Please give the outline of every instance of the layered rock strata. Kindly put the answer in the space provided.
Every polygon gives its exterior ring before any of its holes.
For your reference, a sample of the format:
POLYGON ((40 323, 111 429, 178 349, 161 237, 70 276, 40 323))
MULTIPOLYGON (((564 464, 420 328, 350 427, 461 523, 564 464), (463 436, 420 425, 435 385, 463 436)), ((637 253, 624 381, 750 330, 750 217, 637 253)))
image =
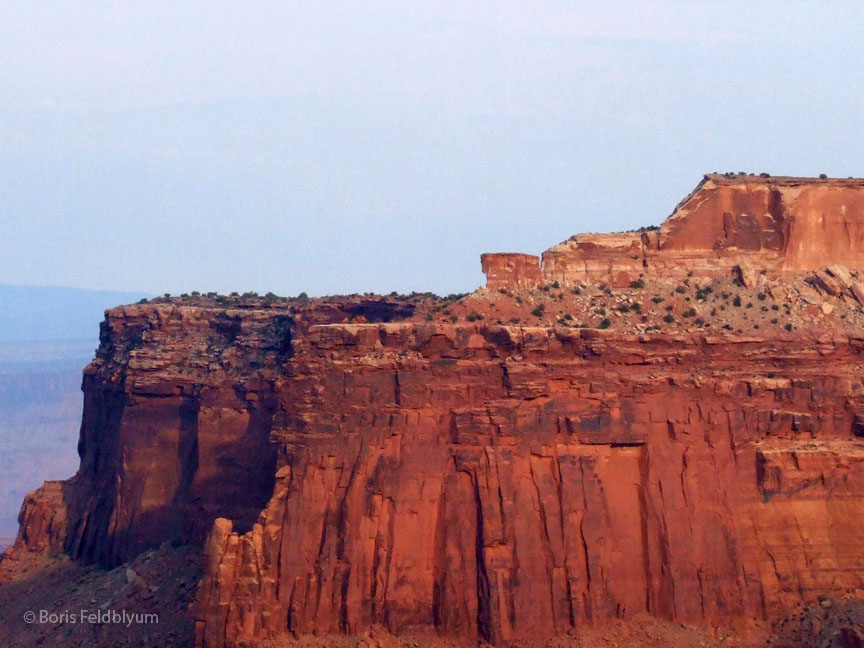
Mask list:
MULTIPOLYGON (((855 269, 864 269, 864 180, 849 180, 752 176, 728 174, 709 174, 676 208, 673 213, 660 227, 618 234, 580 234, 544 252, 539 270, 530 275, 536 285, 556 281, 563 283, 601 282, 624 287, 641 276, 683 278, 689 273, 704 277, 726 276, 734 266, 755 267, 773 273, 787 275, 816 270, 830 262, 855 269)), ((494 254, 483 265, 488 287, 510 289, 526 285, 529 276, 522 269, 521 254, 494 254)))
MULTIPOLYGON (((646 613, 684 623, 722 623, 774 617, 802 602, 845 595, 864 597, 864 336, 847 318, 844 326, 761 329, 735 334, 721 329, 643 334, 560 326, 509 326, 480 319, 483 299, 508 296, 481 291, 472 296, 472 322, 425 321, 453 304, 440 302, 422 312, 412 302, 375 298, 331 299, 293 305, 185 300, 112 309, 106 315, 96 359, 85 371, 79 472, 68 482, 50 482, 24 501, 19 538, 0 564, 0 578, 26 555, 63 552, 76 559, 113 566, 167 540, 202 543, 206 567, 193 612, 197 646, 211 648, 247 645, 291 635, 362 632, 375 624, 399 634, 419 628, 498 643, 551 636, 606 620, 646 613)), ((689 272, 700 282, 722 273, 770 273, 778 295, 784 281, 809 283, 828 300, 856 300, 861 273, 856 182, 709 178, 657 232, 611 235, 593 247, 589 265, 583 247, 544 257, 541 277, 565 282, 623 280, 659 272, 689 272), (839 244, 799 237, 800 224, 821 209, 822 236, 847 235, 839 244), (657 239, 656 255, 647 255, 645 242, 657 239)), ((532 300, 546 293, 530 290, 542 268, 535 258, 500 259, 492 255, 482 261, 491 275, 532 300)))
POLYGON ((560 633, 583 624, 644 611, 686 623, 769 616, 798 600, 851 592, 864 596, 864 451, 855 436, 864 406, 860 367, 864 341, 826 337, 815 345, 717 337, 623 338, 592 331, 396 324, 371 326, 337 325, 317 327, 298 346, 296 377, 284 383, 291 409, 273 430, 284 453, 273 497, 250 533, 237 533, 228 520, 219 521, 206 546, 207 573, 198 597, 198 640, 200 646, 219 646, 286 633, 352 633, 379 623, 396 632, 429 624, 445 634, 479 635, 492 643, 560 633))

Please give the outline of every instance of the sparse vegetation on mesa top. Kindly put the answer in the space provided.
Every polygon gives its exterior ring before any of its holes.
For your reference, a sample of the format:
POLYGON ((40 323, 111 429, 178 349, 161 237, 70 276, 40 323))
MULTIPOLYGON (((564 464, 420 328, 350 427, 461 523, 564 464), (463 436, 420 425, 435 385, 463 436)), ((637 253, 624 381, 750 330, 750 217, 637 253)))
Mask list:
POLYGON ((660 225, 648 225, 646 226, 642 226, 634 229, 626 230, 625 233, 643 233, 647 232, 660 230, 660 225))
MULTIPOLYGON (((763 280, 749 286, 737 282, 733 276, 708 278, 686 271, 676 277, 616 276, 614 292, 611 282, 574 281, 569 278, 535 286, 508 286, 469 293, 453 293, 444 297, 426 293, 316 297, 279 297, 270 292, 260 294, 248 292, 226 296, 191 291, 180 296, 151 298, 150 302, 189 305, 207 305, 238 309, 268 308, 296 313, 319 304, 341 304, 344 299, 373 299, 388 303, 387 308, 401 308, 398 316, 387 321, 407 320, 416 322, 470 324, 477 326, 505 325, 561 327, 573 329, 590 328, 611 328, 623 334, 657 333, 668 334, 713 330, 734 332, 749 331, 793 331, 808 329, 812 314, 825 323, 864 326, 864 308, 842 304, 829 308, 811 300, 808 293, 775 278, 763 280)), ((366 318, 339 308, 316 315, 325 321, 366 322, 366 318)), ((802 290, 809 291, 814 288, 805 284, 802 290)))

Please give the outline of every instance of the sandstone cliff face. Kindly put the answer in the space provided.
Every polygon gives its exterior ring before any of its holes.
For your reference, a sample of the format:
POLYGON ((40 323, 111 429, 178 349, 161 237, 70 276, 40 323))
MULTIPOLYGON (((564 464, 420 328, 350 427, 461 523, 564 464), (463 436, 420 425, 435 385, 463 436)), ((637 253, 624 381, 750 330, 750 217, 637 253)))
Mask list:
POLYGON ((290 322, 285 318, 247 313, 240 317, 231 312, 210 313, 194 308, 131 306, 114 310, 103 325, 97 358, 83 372, 84 414, 78 447, 81 463, 78 473, 66 486, 51 482, 27 499, 21 513, 22 532, 16 545, 34 549, 29 537, 36 522, 45 518, 43 501, 61 505, 63 525, 53 524, 49 544, 54 551, 60 546, 71 556, 112 566, 168 539, 202 540, 216 515, 227 515, 248 528, 272 492, 275 452, 269 441, 273 386, 254 373, 253 366, 274 366, 290 346, 290 322))
MULTIPOLYGON (((483 262, 491 277, 516 296, 481 290, 468 298, 474 321, 448 324, 452 303, 433 299, 425 306, 377 298, 346 298, 291 305, 242 304, 231 308, 196 300, 116 308, 107 313, 97 357, 85 372, 79 472, 68 482, 50 482, 25 500, 18 540, 0 564, 0 578, 28 555, 64 552, 77 559, 113 566, 169 539, 203 543, 205 566, 194 609, 196 644, 202 648, 239 646, 293 634, 355 633, 377 624, 399 634, 419 627, 497 643, 555 635, 591 624, 642 613, 686 623, 772 618, 803 602, 843 595, 864 598, 864 342, 853 252, 835 264, 829 242, 796 242, 796 219, 846 210, 848 219, 821 218, 823 232, 846 231, 851 251, 864 246, 843 182, 810 187, 749 179, 753 190, 710 177, 659 231, 579 238, 544 255, 542 279, 626 283, 651 272, 692 272, 702 283, 693 297, 658 279, 655 286, 709 318, 709 309, 726 307, 704 280, 747 263, 758 274, 764 313, 748 334, 695 323, 691 328, 640 335, 559 325, 513 326, 490 322, 497 298, 534 304, 546 293, 530 288, 542 268, 529 255, 488 255, 483 262), (766 329, 771 313, 791 312, 793 283, 828 301, 805 304, 823 317, 814 326, 766 329), (843 306, 843 323, 830 319, 834 302, 843 306), (704 220, 704 229, 690 231, 693 218, 704 220)), ((634 310, 624 298, 630 318, 666 303, 665 296, 634 310)), ((594 288, 586 300, 600 299, 607 291, 594 288)))
POLYGON ((412 307, 375 299, 318 305, 295 313, 285 309, 191 307, 173 304, 124 306, 107 311, 95 360, 83 372, 84 411, 78 446, 81 467, 73 478, 64 482, 49 482, 26 497, 19 515, 20 530, 16 542, 4 558, 4 571, 28 553, 47 551, 111 567, 165 541, 203 542, 217 516, 230 517, 240 529, 249 529, 273 492, 277 447, 269 440, 284 366, 293 353, 292 335, 315 323, 357 317, 374 322, 411 315, 412 307))
POLYGON ((284 385, 291 409, 273 429, 284 451, 274 495, 250 533, 236 533, 228 520, 218 522, 205 548, 207 566, 198 604, 198 645, 218 646, 285 633, 355 632, 377 622, 396 632, 431 624, 444 633, 476 634, 492 642, 558 633, 589 622, 645 611, 681 622, 768 615, 799 599, 851 591, 864 595, 864 540, 859 527, 864 508, 861 445, 853 440, 857 412, 864 406, 860 371, 851 369, 862 355, 862 340, 826 338, 815 349, 757 339, 691 338, 622 339, 590 331, 398 324, 371 326, 339 325, 316 327, 297 346, 297 374, 284 385), (794 368, 794 378, 770 376, 794 368))
MULTIPOLYGON (((789 274, 815 270, 832 263, 856 269, 864 268, 864 181, 858 179, 834 180, 711 174, 706 177, 657 230, 616 234, 580 234, 543 252, 541 272, 531 276, 535 285, 555 281, 566 283, 601 282, 624 287, 641 276, 684 277, 688 272, 704 277, 727 275, 734 266, 751 265, 774 273, 789 274)), ((514 267, 508 272, 506 267, 490 273, 484 264, 489 289, 526 285, 526 276, 514 267)))
POLYGON ((114 564, 166 539, 200 537, 206 520, 219 516, 205 545, 205 573, 195 610, 199 646, 223 646, 290 633, 356 632, 376 622, 397 633, 426 624, 445 634, 477 635, 494 642, 545 635, 642 611, 683 622, 769 616, 798 601, 844 593, 864 595, 864 484, 862 362, 864 340, 840 336, 812 340, 703 336, 629 336, 589 330, 419 323, 291 325, 274 313, 146 305, 109 312, 102 348, 85 381, 87 411, 82 429, 82 469, 69 484, 49 484, 24 504, 18 550, 63 547, 73 556, 114 564), (233 322, 230 344, 223 338, 226 318, 233 322))
POLYGON ((540 267, 540 259, 533 255, 514 253, 481 254, 481 268, 487 279, 487 287, 491 289, 529 287, 543 282, 540 267))

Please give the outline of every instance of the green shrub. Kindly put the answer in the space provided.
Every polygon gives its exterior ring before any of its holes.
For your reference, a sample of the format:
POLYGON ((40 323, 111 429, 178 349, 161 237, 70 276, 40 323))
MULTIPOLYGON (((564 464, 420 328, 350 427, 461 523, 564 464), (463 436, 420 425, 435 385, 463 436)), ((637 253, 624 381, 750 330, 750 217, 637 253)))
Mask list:
POLYGON ((607 329, 611 324, 611 320, 607 318, 604 318, 600 323, 598 328, 603 329, 607 329))

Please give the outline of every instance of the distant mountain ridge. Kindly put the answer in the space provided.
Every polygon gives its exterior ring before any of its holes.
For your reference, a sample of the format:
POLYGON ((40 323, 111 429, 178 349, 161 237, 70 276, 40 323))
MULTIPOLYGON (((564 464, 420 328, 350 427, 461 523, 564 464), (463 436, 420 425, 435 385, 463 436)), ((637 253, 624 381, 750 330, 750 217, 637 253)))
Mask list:
POLYGON ((9 341, 96 339, 98 335, 98 323, 103 319, 103 310, 117 305, 135 302, 150 295, 140 292, 101 291, 62 287, 0 284, 0 342, 9 341))

